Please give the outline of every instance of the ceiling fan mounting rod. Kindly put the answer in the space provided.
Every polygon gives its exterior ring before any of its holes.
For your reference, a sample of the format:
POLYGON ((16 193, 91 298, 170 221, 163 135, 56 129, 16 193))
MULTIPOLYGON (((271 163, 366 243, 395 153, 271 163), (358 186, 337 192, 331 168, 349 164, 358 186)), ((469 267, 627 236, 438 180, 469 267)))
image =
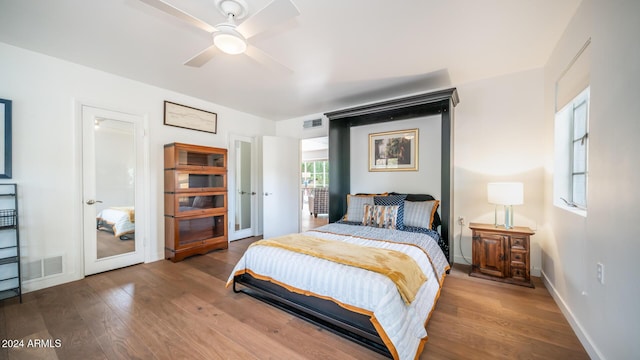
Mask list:
POLYGON ((241 19, 245 17, 248 13, 248 6, 244 0, 216 0, 215 4, 219 11, 225 16, 230 18, 232 17, 235 19, 241 19))

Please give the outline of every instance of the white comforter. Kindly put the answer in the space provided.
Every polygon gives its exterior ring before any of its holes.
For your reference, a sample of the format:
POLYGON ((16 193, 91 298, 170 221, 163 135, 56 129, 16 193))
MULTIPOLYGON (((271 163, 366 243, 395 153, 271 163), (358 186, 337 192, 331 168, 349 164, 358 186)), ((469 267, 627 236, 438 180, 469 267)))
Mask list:
POLYGON ((135 233, 135 224, 131 220, 131 212, 133 211, 133 207, 116 207, 114 208, 108 208, 104 209, 97 214, 97 219, 105 222, 112 227, 113 232, 115 237, 119 237, 126 234, 135 233))
POLYGON ((301 293, 309 293, 330 299, 344 307, 372 316, 372 322, 377 322, 380 336, 393 344, 388 348, 395 359, 415 359, 427 337, 426 323, 438 297, 448 264, 435 239, 423 234, 376 228, 341 224, 330 224, 303 234, 331 240, 342 241, 367 246, 386 248, 400 251, 412 257, 424 272, 427 280, 420 288, 415 300, 409 306, 402 300, 395 284, 386 276, 366 270, 278 248, 266 246, 253 246, 248 249, 232 271, 227 284, 231 283, 235 275, 243 273, 247 270, 261 278, 269 278, 301 293))

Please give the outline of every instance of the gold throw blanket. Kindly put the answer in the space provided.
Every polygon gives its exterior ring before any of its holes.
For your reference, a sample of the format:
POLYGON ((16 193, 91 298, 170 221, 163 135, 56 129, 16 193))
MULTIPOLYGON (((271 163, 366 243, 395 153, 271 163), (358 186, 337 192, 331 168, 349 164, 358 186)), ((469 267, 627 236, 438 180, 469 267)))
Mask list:
POLYGON ((338 263, 357 267, 379 273, 386 276, 394 282, 404 302, 410 304, 414 299, 420 287, 427 279, 423 272, 413 258, 401 252, 394 250, 357 245, 340 241, 333 241, 300 234, 292 234, 279 237, 257 241, 250 246, 262 245, 276 247, 332 261, 338 263))

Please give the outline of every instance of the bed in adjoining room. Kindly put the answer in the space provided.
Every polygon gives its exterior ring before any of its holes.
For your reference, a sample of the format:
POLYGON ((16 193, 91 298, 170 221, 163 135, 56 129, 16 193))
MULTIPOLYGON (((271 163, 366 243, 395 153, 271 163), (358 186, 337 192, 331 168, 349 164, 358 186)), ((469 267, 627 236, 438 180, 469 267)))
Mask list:
POLYGON ((434 309, 448 269, 448 242, 443 241, 438 231, 439 218, 437 212, 439 202, 428 195, 391 194, 378 195, 361 194, 348 196, 348 208, 343 220, 298 234, 294 234, 258 241, 250 246, 234 268, 227 282, 236 292, 241 291, 303 318, 394 359, 413 359, 419 356, 427 339, 426 325, 434 309))
POLYGON ((120 207, 111 207, 101 210, 96 217, 96 224, 97 230, 107 231, 113 233, 114 236, 122 240, 128 240, 133 238, 135 234, 135 212, 133 206, 122 206, 120 207))

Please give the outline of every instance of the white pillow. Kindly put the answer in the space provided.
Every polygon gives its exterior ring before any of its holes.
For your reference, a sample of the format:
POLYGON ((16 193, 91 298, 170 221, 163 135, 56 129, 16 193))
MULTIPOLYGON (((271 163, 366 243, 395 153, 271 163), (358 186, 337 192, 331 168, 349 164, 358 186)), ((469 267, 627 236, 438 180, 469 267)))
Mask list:
POLYGON ((404 226, 410 226, 431 229, 434 218, 439 202, 438 200, 433 200, 429 201, 404 201, 404 226))
POLYGON ((364 196, 347 194, 347 212, 343 220, 350 221, 362 221, 364 214, 364 205, 367 204, 374 205, 373 195, 369 196, 364 196))

